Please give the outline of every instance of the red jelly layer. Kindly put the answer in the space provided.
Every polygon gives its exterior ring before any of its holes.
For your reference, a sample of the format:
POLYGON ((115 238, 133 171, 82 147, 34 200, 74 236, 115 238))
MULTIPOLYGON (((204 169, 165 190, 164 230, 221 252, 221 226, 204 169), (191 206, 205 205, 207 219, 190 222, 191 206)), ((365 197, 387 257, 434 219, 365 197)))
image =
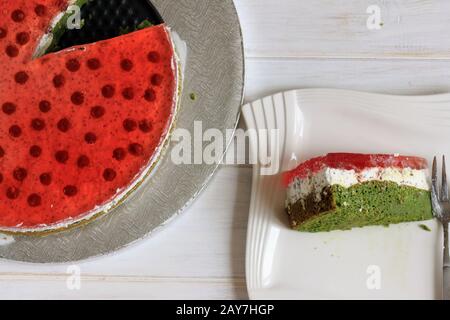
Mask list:
POLYGON ((174 66, 176 62, 171 39, 164 25, 149 28, 112 39, 74 48, 32 59, 38 41, 48 28, 53 16, 69 4, 64 0, 4 0, 0 12, 0 229, 17 227, 22 228, 33 228, 53 225, 66 220, 79 220, 87 213, 110 201, 120 192, 127 189, 150 163, 168 130, 174 111, 174 98, 178 89, 174 66))
POLYGON ((375 167, 382 168, 394 167, 395 168, 409 168, 419 170, 429 168, 426 159, 418 157, 408 156, 401 156, 382 154, 366 154, 344 153, 331 153, 327 155, 311 159, 301 164, 295 169, 284 174, 284 182, 287 187, 295 178, 305 179, 310 175, 318 172, 325 168, 329 168, 347 170, 355 170, 355 172, 360 172, 366 169, 375 167))

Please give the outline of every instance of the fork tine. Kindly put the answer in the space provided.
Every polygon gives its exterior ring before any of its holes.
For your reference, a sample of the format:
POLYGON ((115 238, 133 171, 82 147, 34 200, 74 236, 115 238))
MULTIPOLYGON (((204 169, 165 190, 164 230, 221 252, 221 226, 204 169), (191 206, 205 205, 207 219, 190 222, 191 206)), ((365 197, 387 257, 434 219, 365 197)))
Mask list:
POLYGON ((433 160, 432 171, 432 193, 437 196, 438 194, 437 174, 437 159, 435 156, 433 160))
POLYGON ((441 214, 441 210, 440 206, 438 188, 438 184, 437 179, 438 181, 437 172, 437 160, 435 156, 433 160, 432 171, 432 178, 431 195, 433 214, 436 218, 440 218, 441 214))
POLYGON ((432 171, 432 184, 431 188, 432 188, 431 192, 431 196, 433 211, 433 213, 435 217, 439 217, 440 215, 440 210, 438 190, 437 173, 437 160, 435 156, 433 160, 432 171))
POLYGON ((447 201, 449 200, 448 189, 447 178, 446 171, 445 156, 443 156, 442 171, 442 177, 441 192, 441 196, 440 200, 443 201, 447 201))

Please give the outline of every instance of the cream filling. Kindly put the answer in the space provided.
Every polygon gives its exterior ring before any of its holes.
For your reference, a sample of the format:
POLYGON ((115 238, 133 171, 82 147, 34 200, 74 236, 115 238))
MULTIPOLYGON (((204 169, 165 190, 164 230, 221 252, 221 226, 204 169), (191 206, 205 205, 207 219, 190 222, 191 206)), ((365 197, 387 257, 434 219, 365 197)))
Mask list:
POLYGON ((293 182, 288 186, 287 193, 287 204, 293 204, 312 193, 316 193, 319 197, 324 187, 332 185, 339 185, 348 188, 356 184, 371 181, 388 181, 396 183, 400 185, 409 186, 424 190, 430 190, 430 186, 427 169, 419 170, 408 168, 376 168, 369 168, 357 173, 355 170, 344 170, 340 169, 326 168, 313 175, 311 175, 307 178, 303 179, 295 178, 293 182))

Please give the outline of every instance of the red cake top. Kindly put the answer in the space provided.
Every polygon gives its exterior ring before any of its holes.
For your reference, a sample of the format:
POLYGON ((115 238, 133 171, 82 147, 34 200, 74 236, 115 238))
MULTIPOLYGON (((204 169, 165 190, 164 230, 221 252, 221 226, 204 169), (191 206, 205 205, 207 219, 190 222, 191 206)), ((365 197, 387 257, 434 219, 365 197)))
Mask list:
POLYGON ((174 100, 177 90, 177 75, 174 69, 176 61, 170 36, 164 24, 108 40, 72 48, 33 59, 32 54, 56 13, 68 6, 68 0, 9 0, 1 2, 0 19, 0 229, 10 228, 35 229, 42 226, 51 226, 63 221, 79 219, 126 191, 144 172, 152 161, 168 131, 173 116, 174 100))
POLYGON ((288 185, 297 177, 301 179, 308 177, 311 173, 314 174, 325 168, 329 168, 345 170, 355 170, 356 172, 360 172, 368 168, 380 167, 382 168, 393 167, 398 168, 425 169, 428 167, 427 162, 424 158, 407 156, 402 156, 382 154, 365 154, 343 153, 331 153, 327 155, 311 159, 301 164, 295 169, 289 172, 284 175, 284 181, 285 185, 288 185))

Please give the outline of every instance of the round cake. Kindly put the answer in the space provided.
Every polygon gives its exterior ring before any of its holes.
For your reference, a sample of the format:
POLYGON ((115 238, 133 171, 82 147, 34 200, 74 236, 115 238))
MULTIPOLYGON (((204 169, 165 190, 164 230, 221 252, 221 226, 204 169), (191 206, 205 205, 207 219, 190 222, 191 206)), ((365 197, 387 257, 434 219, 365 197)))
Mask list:
POLYGON ((46 54, 56 29, 67 16, 63 14, 74 1, 58 0, 4 0, 0 13, 0 231, 13 233, 54 231, 87 221, 116 207, 146 178, 155 164, 172 126, 180 87, 178 63, 169 30, 164 24, 149 27, 107 40, 69 48, 58 52, 46 54))

